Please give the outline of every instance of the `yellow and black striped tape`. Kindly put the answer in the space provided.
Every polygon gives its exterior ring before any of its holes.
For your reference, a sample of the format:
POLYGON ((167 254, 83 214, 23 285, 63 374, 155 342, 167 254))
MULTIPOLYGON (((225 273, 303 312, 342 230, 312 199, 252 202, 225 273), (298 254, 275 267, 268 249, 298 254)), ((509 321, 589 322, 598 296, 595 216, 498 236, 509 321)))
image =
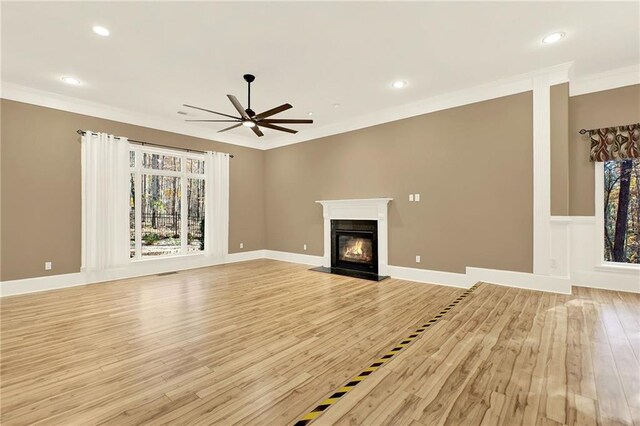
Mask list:
POLYGON ((343 386, 339 388, 332 394, 313 409, 297 421, 293 426, 304 426, 309 424, 361 382, 395 356, 430 327, 434 324, 478 287, 479 283, 476 283, 448 305, 436 315, 404 339, 386 354, 377 360, 359 374, 353 378, 343 386))

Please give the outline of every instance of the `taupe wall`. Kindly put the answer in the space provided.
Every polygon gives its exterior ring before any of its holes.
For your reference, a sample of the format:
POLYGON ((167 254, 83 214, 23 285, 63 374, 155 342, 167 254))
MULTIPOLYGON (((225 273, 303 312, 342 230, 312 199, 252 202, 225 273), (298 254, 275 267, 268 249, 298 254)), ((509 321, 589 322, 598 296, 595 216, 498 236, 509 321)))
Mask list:
MULTIPOLYGON (((528 272, 532 271, 532 93, 523 93, 271 150, 265 152, 7 100, 1 100, 0 214, 1 220, 0 279, 8 280, 79 271, 80 263, 80 146, 75 129, 92 129, 178 147, 226 151, 237 155, 231 163, 230 252, 237 252, 241 241, 246 251, 264 248, 290 252, 322 255, 322 208, 314 200, 392 196, 390 207, 389 264, 461 273, 468 266, 528 272), (408 193, 421 193, 421 203, 409 203, 408 193), (44 261, 54 261, 53 271, 44 271, 44 261), (415 254, 422 256, 422 263, 415 264, 415 254)), ((640 122, 640 84, 569 98, 567 83, 551 88, 551 178, 551 214, 556 215, 594 215, 594 166, 588 159, 589 143, 577 130, 640 122)))
POLYGON ((2 100, 1 105, 1 191, 1 250, 1 281, 74 272, 80 269, 81 233, 81 172, 79 136, 75 133, 77 129, 88 129, 178 147, 229 152, 235 155, 230 167, 230 252, 237 252, 241 241, 245 251, 265 248, 263 175, 264 171, 264 151, 210 141, 22 103, 2 100), (44 261, 53 261, 53 271, 44 271, 44 261))
POLYGON ((569 127, 570 131, 569 146, 569 186, 570 190, 569 203, 569 214, 575 216, 591 216, 595 215, 594 204, 594 165, 589 160, 590 143, 588 137, 578 133, 581 128, 589 129, 621 125, 640 122, 640 84, 616 89, 576 96, 569 98, 569 127))
POLYGON ((569 112, 569 83, 565 83, 560 85, 552 86, 550 95, 551 105, 551 119, 550 123, 551 139, 551 215, 565 216, 569 214, 569 175, 568 158, 569 152, 568 148, 569 138, 568 118, 569 112))
POLYGON ((389 264, 452 272, 464 272, 466 266, 471 266, 528 272, 532 272, 532 96, 529 92, 424 115, 268 151, 265 158, 265 192, 267 247, 274 250, 323 255, 322 209, 314 200, 380 197, 394 197, 389 206, 389 264), (421 193, 421 202, 411 204, 408 200, 409 193, 421 193), (415 255, 421 255, 422 263, 415 264, 415 255), (303 244, 308 244, 308 252, 303 252, 303 244))

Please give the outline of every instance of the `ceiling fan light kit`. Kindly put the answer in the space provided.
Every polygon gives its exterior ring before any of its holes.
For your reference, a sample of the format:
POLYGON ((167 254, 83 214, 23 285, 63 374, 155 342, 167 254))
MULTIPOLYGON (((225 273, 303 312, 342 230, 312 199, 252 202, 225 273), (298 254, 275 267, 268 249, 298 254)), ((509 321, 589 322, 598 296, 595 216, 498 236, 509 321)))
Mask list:
POLYGON ((280 126, 277 124, 313 124, 313 119, 280 119, 268 118, 292 108, 291 104, 287 103, 258 114, 251 109, 251 83, 255 80, 255 76, 251 74, 245 74, 243 77, 248 85, 248 96, 247 109, 243 108, 241 104, 234 95, 226 95, 236 110, 240 115, 240 117, 218 112, 203 108, 186 104, 182 106, 211 113, 228 118, 224 120, 220 119, 216 120, 185 120, 191 122, 220 122, 237 123, 233 125, 217 132, 224 132, 242 126, 250 128, 258 137, 265 136, 259 128, 262 127, 294 134, 298 131, 293 129, 280 126))

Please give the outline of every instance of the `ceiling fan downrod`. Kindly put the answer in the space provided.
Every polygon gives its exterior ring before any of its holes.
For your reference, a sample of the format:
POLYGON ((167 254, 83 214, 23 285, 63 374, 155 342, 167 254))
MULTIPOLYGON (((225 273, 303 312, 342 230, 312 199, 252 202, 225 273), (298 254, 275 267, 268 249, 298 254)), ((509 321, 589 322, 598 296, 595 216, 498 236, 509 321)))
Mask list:
POLYGON ((255 76, 251 74, 247 74, 243 75, 244 80, 248 83, 248 107, 245 111, 249 117, 253 117, 256 113, 251 109, 251 83, 255 80, 255 76))

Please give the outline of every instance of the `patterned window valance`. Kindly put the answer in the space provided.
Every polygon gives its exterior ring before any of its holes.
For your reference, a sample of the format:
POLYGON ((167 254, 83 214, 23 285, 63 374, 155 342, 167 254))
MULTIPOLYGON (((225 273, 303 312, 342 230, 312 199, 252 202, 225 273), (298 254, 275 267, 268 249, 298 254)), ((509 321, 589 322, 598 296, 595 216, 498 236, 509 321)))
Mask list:
POLYGON ((588 131, 591 144, 590 155, 591 161, 601 162, 608 161, 620 161, 633 158, 640 158, 640 146, 639 142, 640 128, 640 123, 635 124, 597 129, 593 129, 588 131))

